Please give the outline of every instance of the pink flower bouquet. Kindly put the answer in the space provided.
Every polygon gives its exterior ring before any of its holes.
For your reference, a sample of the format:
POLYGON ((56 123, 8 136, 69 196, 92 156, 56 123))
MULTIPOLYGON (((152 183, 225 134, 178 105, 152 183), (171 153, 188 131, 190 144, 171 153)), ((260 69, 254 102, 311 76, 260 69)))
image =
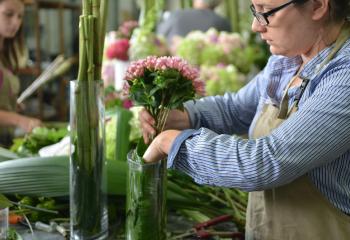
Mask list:
POLYGON ((200 95, 204 95, 204 82, 199 77, 199 70, 191 66, 184 60, 178 57, 159 57, 151 56, 144 59, 132 62, 128 69, 125 77, 126 83, 124 86, 124 91, 135 104, 143 106, 150 112, 156 121, 155 127, 158 133, 162 131, 168 114, 170 109, 178 109, 183 110, 183 102, 196 98, 196 94, 200 95))

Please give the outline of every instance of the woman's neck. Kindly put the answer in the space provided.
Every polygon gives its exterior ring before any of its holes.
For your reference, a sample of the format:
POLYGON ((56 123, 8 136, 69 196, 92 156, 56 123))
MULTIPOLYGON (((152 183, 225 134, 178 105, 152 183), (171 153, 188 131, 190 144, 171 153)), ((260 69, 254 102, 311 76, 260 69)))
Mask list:
POLYGON ((340 34, 342 27, 344 23, 340 23, 342 24, 336 24, 332 25, 328 28, 323 30, 320 34, 320 35, 315 44, 311 47, 309 51, 301 55, 303 62, 304 65, 310 61, 313 58, 320 52, 324 49, 328 47, 335 42, 340 34))

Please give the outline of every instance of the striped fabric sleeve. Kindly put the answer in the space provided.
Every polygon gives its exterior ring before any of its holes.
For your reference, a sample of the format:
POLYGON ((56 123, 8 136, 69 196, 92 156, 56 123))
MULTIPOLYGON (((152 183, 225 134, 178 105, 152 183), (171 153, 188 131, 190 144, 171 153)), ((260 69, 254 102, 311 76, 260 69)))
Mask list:
POLYGON ((253 118, 259 101, 260 93, 266 84, 263 77, 263 72, 261 72, 243 88, 236 93, 227 93, 223 96, 214 96, 206 97, 196 101, 190 101, 185 104, 185 106, 188 111, 192 128, 197 129, 201 127, 205 127, 211 129, 217 133, 238 134, 246 134, 253 118))
MULTIPOLYGON (((334 161, 348 150, 350 145, 350 113, 349 109, 350 103, 350 66, 348 64, 332 69, 326 73, 311 96, 305 100, 299 110, 284 122, 268 136, 252 140, 244 140, 230 135, 220 134, 206 128, 201 128, 191 133, 185 132, 185 139, 180 133, 168 157, 171 167, 182 171, 189 175, 198 183, 205 184, 239 188, 248 191, 261 190, 285 184, 313 169, 328 164, 334 161)), ((237 106, 229 106, 234 108, 237 106)))

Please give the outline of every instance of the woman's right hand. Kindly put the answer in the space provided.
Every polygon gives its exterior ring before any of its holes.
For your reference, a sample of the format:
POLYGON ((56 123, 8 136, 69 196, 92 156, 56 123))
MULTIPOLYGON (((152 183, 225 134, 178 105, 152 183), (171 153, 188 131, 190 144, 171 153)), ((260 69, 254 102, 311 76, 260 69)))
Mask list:
MULTIPOLYGON (((186 129, 190 127, 190 123, 187 111, 173 110, 172 109, 169 113, 164 129, 165 130, 170 129, 174 129, 181 130, 186 129)), ((141 127, 144 140, 147 145, 150 142, 151 138, 155 138, 156 131, 154 127, 155 121, 154 119, 147 110, 143 108, 140 112, 139 115, 139 119, 141 127)))

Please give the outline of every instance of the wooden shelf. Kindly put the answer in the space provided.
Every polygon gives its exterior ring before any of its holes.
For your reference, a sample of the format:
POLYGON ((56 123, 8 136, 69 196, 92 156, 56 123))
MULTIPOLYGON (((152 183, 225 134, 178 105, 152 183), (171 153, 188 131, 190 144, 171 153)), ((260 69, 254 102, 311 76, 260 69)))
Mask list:
POLYGON ((22 68, 18 69, 18 73, 24 75, 31 75, 38 76, 41 72, 41 70, 39 68, 35 67, 24 67, 26 68, 22 68))
POLYGON ((78 10, 81 8, 80 5, 77 4, 67 3, 59 1, 54 1, 36 0, 25 0, 25 4, 30 5, 32 5, 37 4, 39 8, 46 9, 58 9, 58 8, 74 10, 78 10))
MULTIPOLYGON (((58 14, 58 30, 57 35, 60 46, 59 47, 59 51, 61 54, 65 54, 64 33, 65 28, 64 17, 64 12, 81 12, 81 5, 68 2, 59 1, 37 0, 24 0, 24 2, 31 10, 34 24, 35 32, 35 61, 33 66, 24 68, 19 70, 19 74, 25 75, 29 75, 37 77, 41 74, 42 70, 41 41, 40 20, 40 16, 39 12, 44 9, 49 10, 56 10, 58 14)), ((68 83, 68 81, 62 77, 60 82, 59 89, 59 97, 57 97, 53 100, 56 109, 58 113, 58 117, 60 121, 66 117, 66 110, 64 104, 61 103, 59 98, 62 98, 66 93, 65 89, 68 83)), ((37 91, 38 95, 37 96, 39 100, 39 118, 43 119, 44 114, 43 93, 42 89, 40 87, 37 91)))

